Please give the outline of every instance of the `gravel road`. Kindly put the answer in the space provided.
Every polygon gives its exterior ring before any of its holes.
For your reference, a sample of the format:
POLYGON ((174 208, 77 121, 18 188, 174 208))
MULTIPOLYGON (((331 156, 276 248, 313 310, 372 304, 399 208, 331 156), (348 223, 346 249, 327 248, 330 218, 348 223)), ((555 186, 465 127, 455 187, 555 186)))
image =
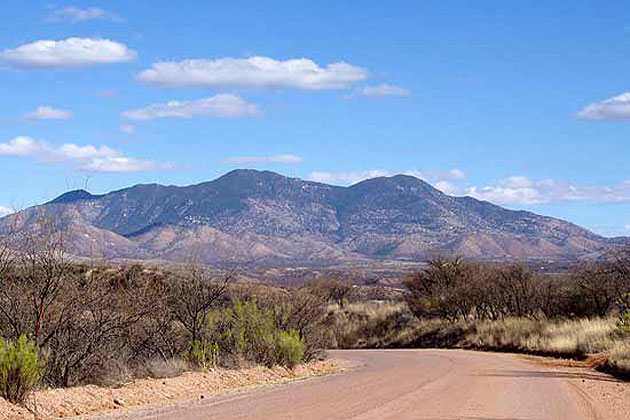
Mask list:
POLYGON ((360 365, 357 369, 338 375, 323 377, 285 385, 248 391, 190 402, 171 408, 130 413, 115 417, 135 420, 280 419, 343 419, 366 420, 370 419, 495 420, 554 420, 611 419, 602 407, 579 387, 571 373, 558 369, 549 369, 513 355, 454 350, 354 350, 329 352, 333 358, 350 360, 360 365))

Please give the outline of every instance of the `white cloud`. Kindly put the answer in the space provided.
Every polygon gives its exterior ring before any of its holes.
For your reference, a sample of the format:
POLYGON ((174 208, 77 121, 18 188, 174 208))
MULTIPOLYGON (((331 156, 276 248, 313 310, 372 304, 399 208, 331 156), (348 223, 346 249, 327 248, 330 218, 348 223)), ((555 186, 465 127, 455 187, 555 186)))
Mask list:
POLYGON ((423 180, 432 184, 437 188, 448 194, 455 193, 459 189, 453 184, 446 181, 451 180, 460 180, 466 177, 465 173, 461 169, 455 168, 450 170, 444 171, 425 172, 417 170, 394 171, 379 169, 339 172, 326 172, 318 171, 312 172, 307 175, 307 179, 312 181, 338 185, 351 185, 367 179, 379 177, 390 177, 398 174, 412 176, 423 180), (448 191, 443 190, 448 188, 448 191))
POLYGON ((58 109, 48 106, 39 106, 35 111, 29 112, 22 114, 22 117, 29 120, 65 120, 73 118, 73 111, 58 109))
POLYGON ((133 125, 121 125, 119 128, 123 133, 128 134, 130 135, 135 133, 135 126, 133 125))
POLYGON ((335 172, 327 172, 317 171, 309 173, 307 177, 309 180, 328 184, 345 185, 351 185, 367 179, 392 175, 389 171, 381 170, 365 170, 361 171, 335 172))
POLYGON ((601 102, 590 104, 577 113, 577 117, 583 120, 606 121, 630 121, 630 93, 623 93, 623 94, 607 99, 601 102))
POLYGON ((366 69, 343 62, 336 62, 323 67, 311 60, 304 58, 281 61, 266 57, 256 56, 248 58, 195 59, 176 62, 162 62, 154 63, 152 67, 138 74, 138 80, 150 84, 165 87, 173 87, 192 86, 221 88, 228 87, 241 87, 290 88, 306 90, 321 90, 348 89, 352 83, 364 80, 369 76, 366 69))
POLYGON ((573 183, 566 180, 550 179, 531 179, 524 176, 512 176, 502 179, 491 185, 463 187, 457 184, 468 176, 461 169, 455 168, 450 170, 425 172, 414 170, 409 170, 396 172, 387 170, 378 169, 359 171, 337 172, 312 172, 307 175, 307 179, 318 182, 340 185, 351 185, 364 180, 377 177, 389 177, 397 174, 408 175, 422 179, 446 194, 461 196, 465 195, 500 205, 536 205, 577 202, 590 203, 630 203, 630 178, 610 185, 587 184, 573 183))
POLYGON ((57 8, 51 11, 46 20, 53 23, 66 22, 74 23, 95 20, 102 20, 120 23, 125 21, 115 14, 98 7, 80 8, 71 6, 67 7, 57 8))
POLYGON ((620 226, 618 225, 613 225, 593 226, 592 231, 603 236, 611 237, 626 236, 630 236, 630 224, 620 226))
POLYGON ((106 39, 76 38, 70 38, 63 40, 40 40, 11 49, 4 50, 0 55, 0 57, 14 67, 39 69, 50 68, 62 68, 88 66, 98 64, 129 62, 135 59, 137 55, 135 51, 129 49, 126 45, 106 39))
POLYGON ((158 163, 150 161, 137 159, 121 156, 106 158, 94 158, 80 167, 80 169, 89 172, 112 172, 114 173, 129 172, 156 171, 171 170, 177 169, 176 165, 169 163, 158 163))
POLYGON ((443 180, 462 180, 466 178, 466 175, 464 171, 458 168, 454 168, 449 170, 440 172, 439 172, 433 176, 436 178, 443 180))
POLYGON ((230 165, 246 165, 262 163, 282 163, 289 164, 300 163, 304 160, 302 157, 291 154, 278 154, 280 155, 268 156, 249 156, 231 157, 223 160, 222 163, 230 165))
POLYGON ((172 101, 160 104, 152 104, 147 107, 122 113, 122 116, 129 119, 141 121, 146 121, 158 118, 192 118, 196 116, 226 118, 230 118, 261 115, 255 104, 250 103, 233 94, 219 94, 209 98, 192 101, 172 101))
POLYGON ((612 203, 626 202, 630 201, 630 179, 611 185, 578 184, 563 180, 546 179, 534 180, 521 176, 513 176, 500 180, 496 185, 480 187, 474 186, 465 190, 466 195, 498 204, 510 204, 533 205, 555 203, 577 202, 612 203))
POLYGON ((401 87, 387 84, 383 84, 375 86, 366 86, 361 89, 361 93, 365 96, 372 97, 384 97, 389 96, 400 97, 409 96, 411 95, 411 91, 401 87))
POLYGON ((12 155, 25 157, 34 155, 45 151, 47 147, 45 143, 37 141, 31 138, 21 136, 23 137, 17 137, 5 143, 0 143, 0 155, 12 155))
POLYGON ((11 209, 7 207, 3 206, 0 205, 0 217, 3 217, 13 213, 14 211, 11 209))
POLYGON ((435 182, 434 187, 446 194, 452 195, 456 195, 460 194, 461 190, 458 186, 451 182, 446 180, 440 180, 440 181, 435 182))
POLYGON ((128 157, 118 151, 107 146, 79 145, 68 143, 58 146, 53 145, 46 142, 33 139, 29 137, 18 137, 0 144, 0 155, 10 155, 22 157, 33 157, 43 164, 66 163, 81 171, 94 172, 127 172, 169 170, 176 169, 175 165, 168 163, 160 163, 128 157))

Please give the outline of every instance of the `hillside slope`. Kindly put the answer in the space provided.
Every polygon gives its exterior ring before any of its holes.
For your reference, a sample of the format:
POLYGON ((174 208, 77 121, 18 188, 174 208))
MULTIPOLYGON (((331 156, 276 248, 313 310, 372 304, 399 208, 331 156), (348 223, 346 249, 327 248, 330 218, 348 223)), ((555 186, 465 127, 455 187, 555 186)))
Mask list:
POLYGON ((69 251, 77 255, 102 258, 123 258, 180 260, 194 255, 209 263, 221 261, 290 262, 326 263, 332 261, 360 259, 421 259, 434 252, 454 253, 472 258, 489 259, 567 259, 599 254, 615 243, 568 222, 523 211, 514 211, 468 197, 454 197, 444 194, 420 179, 403 175, 370 179, 349 187, 339 187, 287 177, 269 171, 235 170, 213 181, 190 186, 139 185, 97 196, 81 190, 69 192, 48 203, 30 208, 0 220, 0 227, 5 233, 10 228, 35 228, 40 220, 54 220, 66 233, 69 251))

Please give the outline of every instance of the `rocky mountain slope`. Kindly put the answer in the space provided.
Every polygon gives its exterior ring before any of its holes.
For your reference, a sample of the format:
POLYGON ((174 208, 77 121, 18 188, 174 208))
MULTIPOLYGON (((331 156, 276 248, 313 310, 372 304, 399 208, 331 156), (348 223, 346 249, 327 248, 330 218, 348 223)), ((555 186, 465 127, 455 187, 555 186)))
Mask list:
POLYGON ((235 170, 213 181, 185 187, 156 185, 139 185, 97 196, 81 190, 67 193, 46 204, 30 208, 0 220, 0 230, 34 228, 43 220, 55 220, 55 225, 65 231, 69 253, 88 257, 181 260, 193 256, 209 263, 222 261, 271 263, 286 262, 326 263, 333 261, 361 259, 400 259, 419 260, 434 252, 452 253, 480 259, 564 259, 596 255, 614 244, 614 240, 604 238, 568 222, 523 211, 514 211, 468 197, 453 197, 442 193, 420 179, 403 175, 370 179, 349 187, 339 187, 287 177, 269 171, 235 170))

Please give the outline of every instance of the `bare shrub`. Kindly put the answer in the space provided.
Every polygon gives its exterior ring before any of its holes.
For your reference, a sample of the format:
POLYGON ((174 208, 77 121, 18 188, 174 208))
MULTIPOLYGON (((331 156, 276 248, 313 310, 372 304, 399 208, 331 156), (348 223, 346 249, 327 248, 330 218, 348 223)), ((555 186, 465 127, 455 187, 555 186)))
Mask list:
POLYGON ((353 294, 353 287, 351 283, 334 277, 321 277, 323 278, 318 278, 311 281, 306 284, 306 288, 312 293, 327 302, 337 304, 342 307, 347 304, 353 294))
POLYGON ((157 358, 148 361, 139 369, 138 376, 147 376, 158 379, 175 377, 180 375, 188 370, 189 366, 187 362, 181 358, 165 360, 161 358, 157 358))

